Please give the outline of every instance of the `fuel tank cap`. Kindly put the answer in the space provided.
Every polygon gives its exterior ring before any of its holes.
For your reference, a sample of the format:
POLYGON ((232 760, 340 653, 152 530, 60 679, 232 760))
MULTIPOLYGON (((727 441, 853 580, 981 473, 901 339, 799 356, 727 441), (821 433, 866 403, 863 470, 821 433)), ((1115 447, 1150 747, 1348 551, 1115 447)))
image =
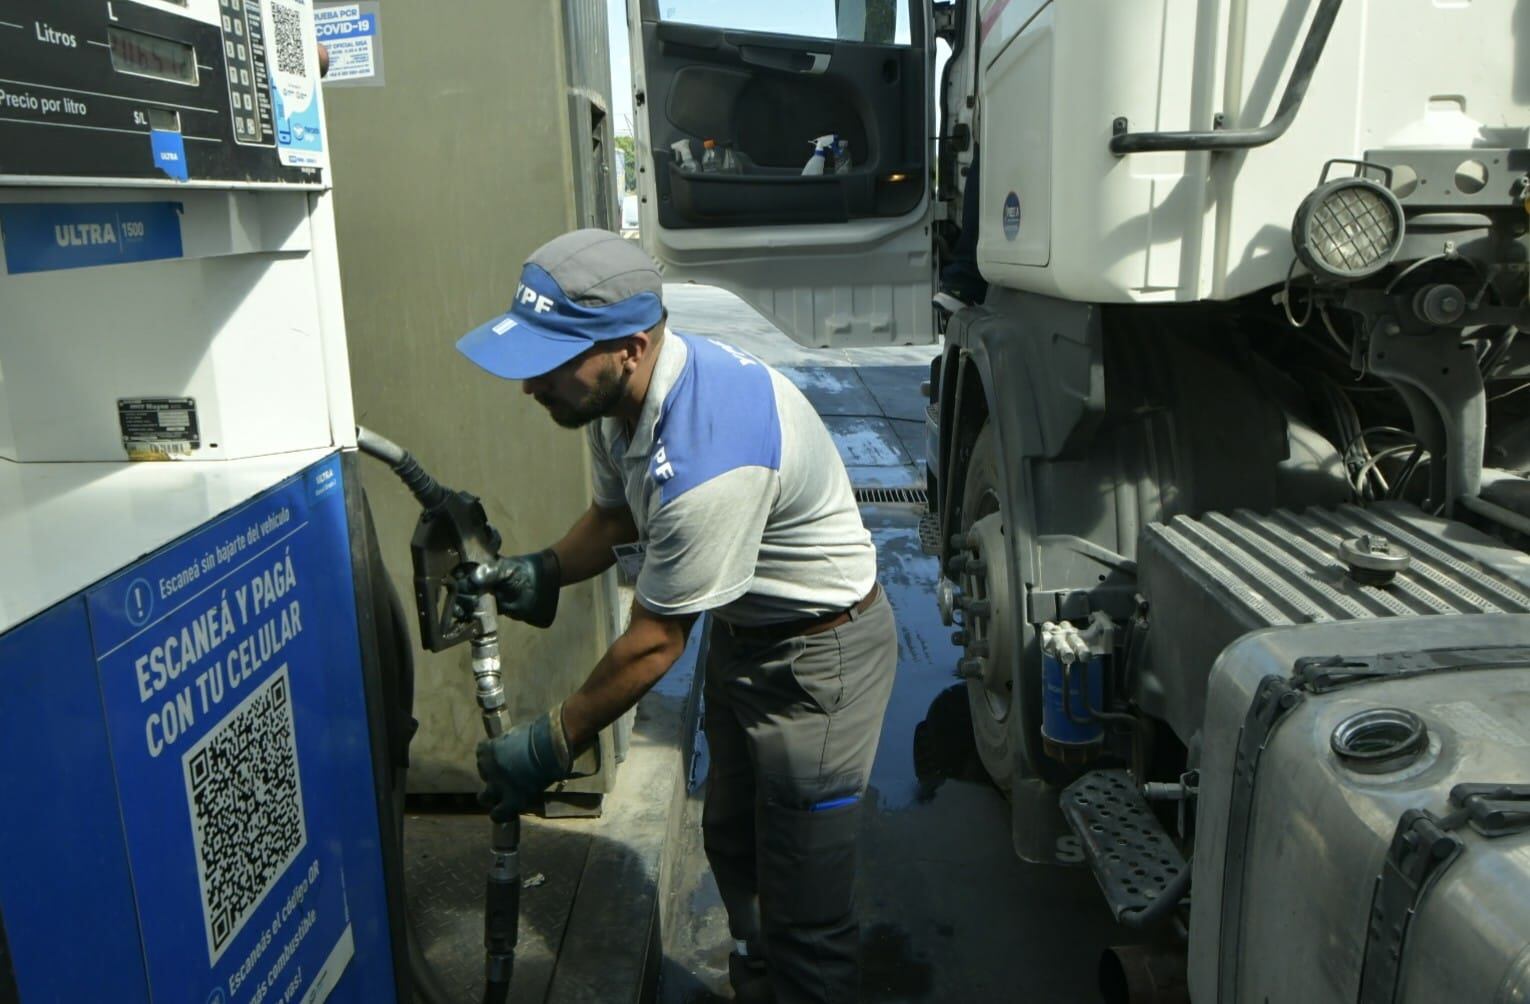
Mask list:
POLYGON ((1340 545, 1341 557, 1348 569, 1350 577, 1362 585, 1385 585, 1399 572, 1406 570, 1411 565, 1411 558, 1408 553, 1392 544, 1382 535, 1366 533, 1356 537, 1343 540, 1340 545))

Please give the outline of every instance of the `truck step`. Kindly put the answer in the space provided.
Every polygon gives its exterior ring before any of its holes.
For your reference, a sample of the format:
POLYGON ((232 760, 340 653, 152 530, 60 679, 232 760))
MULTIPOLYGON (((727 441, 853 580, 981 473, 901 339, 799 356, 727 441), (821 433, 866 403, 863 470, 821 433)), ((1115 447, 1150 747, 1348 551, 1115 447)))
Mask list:
POLYGON ((1059 802, 1065 817, 1079 839, 1107 902, 1117 921, 1126 912, 1145 908, 1187 865, 1169 833, 1164 829, 1126 769, 1111 769, 1087 773, 1065 789, 1059 802))
POLYGON ((918 530, 921 549, 925 555, 939 556, 940 552, 940 521, 937 513, 925 513, 919 520, 918 530))

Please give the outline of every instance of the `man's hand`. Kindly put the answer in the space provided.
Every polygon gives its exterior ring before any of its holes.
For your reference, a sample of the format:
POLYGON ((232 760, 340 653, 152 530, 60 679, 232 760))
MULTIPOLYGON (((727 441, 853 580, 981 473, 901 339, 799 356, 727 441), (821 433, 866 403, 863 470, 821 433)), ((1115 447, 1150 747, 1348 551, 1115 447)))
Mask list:
POLYGON ((478 588, 491 587, 501 614, 541 628, 550 627, 556 615, 561 584, 561 571, 558 558, 551 549, 541 552, 498 559, 493 565, 480 565, 473 570, 472 581, 478 588))
POLYGON ((490 809, 490 816, 497 822, 507 822, 523 811, 530 800, 554 782, 571 776, 571 758, 564 735, 560 706, 530 722, 518 725, 497 739, 480 741, 477 748, 477 767, 487 789, 478 796, 479 803, 490 809))

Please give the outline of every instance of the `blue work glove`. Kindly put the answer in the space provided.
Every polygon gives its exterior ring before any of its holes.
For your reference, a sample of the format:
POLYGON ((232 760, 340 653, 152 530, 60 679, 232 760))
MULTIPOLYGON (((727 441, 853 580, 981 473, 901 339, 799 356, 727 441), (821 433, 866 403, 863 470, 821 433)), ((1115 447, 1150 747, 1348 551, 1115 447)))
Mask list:
POLYGON ((477 745, 476 758, 479 773, 487 787, 478 797, 479 803, 490 809, 490 816, 497 822, 506 822, 523 811, 531 800, 553 783, 571 776, 571 758, 561 720, 561 705, 528 723, 522 723, 496 739, 482 741, 477 745))
POLYGON ((542 552, 499 558, 493 564, 475 566, 472 577, 475 587, 492 589, 500 614, 542 628, 550 627, 556 615, 561 584, 561 565, 554 551, 549 549, 542 552))

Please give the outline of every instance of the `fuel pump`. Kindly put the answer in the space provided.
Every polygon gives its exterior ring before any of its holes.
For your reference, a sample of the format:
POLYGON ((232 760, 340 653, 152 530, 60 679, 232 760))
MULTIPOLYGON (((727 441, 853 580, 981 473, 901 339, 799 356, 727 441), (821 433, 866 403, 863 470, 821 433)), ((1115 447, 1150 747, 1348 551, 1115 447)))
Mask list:
POLYGON ((306 0, 0 0, 0 548, 0 787, 12 808, 0 833, 0 1002, 102 1001, 136 1004, 380 1004, 409 999, 402 860, 392 823, 396 731, 362 500, 314 5, 306 0))

